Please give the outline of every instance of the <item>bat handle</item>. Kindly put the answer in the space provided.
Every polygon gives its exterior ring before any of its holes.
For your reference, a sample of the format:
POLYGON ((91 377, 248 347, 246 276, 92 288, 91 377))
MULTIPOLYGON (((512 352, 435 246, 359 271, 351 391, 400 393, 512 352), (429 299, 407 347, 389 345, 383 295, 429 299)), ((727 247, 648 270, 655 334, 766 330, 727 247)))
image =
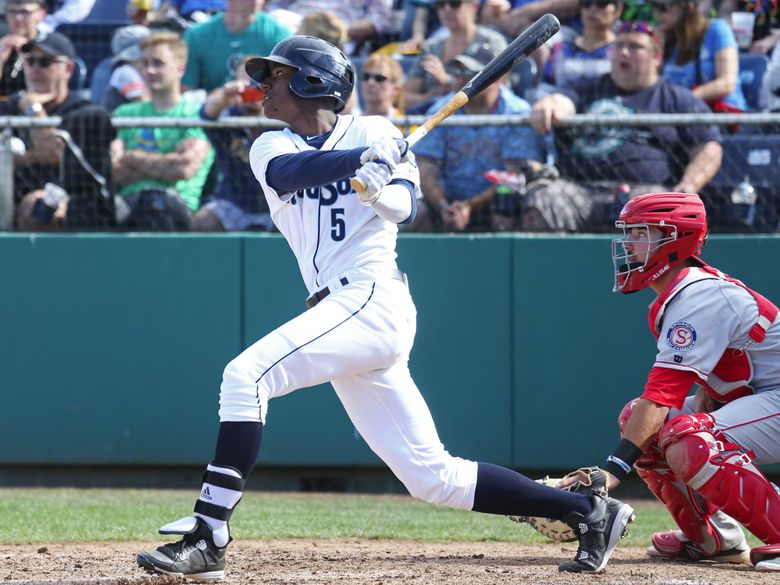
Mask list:
POLYGON ((352 177, 350 180, 350 184, 353 190, 357 193, 361 193, 366 190, 366 186, 361 180, 356 177, 352 177))
MULTIPOLYGON (((462 91, 458 91, 454 97, 423 124, 416 129, 405 138, 409 149, 427 135, 429 131, 436 127, 443 120, 459 109, 469 101, 468 96, 462 91)), ((354 177, 350 179, 350 184, 355 192, 361 192, 365 191, 366 187, 358 178, 354 177)))

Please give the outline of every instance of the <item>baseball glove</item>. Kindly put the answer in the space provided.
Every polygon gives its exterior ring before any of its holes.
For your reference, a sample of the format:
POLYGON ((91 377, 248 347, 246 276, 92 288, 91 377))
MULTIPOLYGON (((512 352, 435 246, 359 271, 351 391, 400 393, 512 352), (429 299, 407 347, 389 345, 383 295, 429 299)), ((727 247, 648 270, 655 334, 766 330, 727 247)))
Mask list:
MULTIPOLYGON (((543 535, 558 542, 572 542, 577 540, 577 533, 567 524, 561 520, 554 520, 549 518, 529 516, 508 516, 515 522, 528 524, 543 535)), ((606 481, 606 473, 598 467, 584 467, 567 474, 565 478, 581 473, 585 475, 584 479, 562 489, 589 496, 595 494, 607 496, 606 481)), ((555 487, 563 478, 552 478, 546 476, 536 481, 545 485, 555 487)))

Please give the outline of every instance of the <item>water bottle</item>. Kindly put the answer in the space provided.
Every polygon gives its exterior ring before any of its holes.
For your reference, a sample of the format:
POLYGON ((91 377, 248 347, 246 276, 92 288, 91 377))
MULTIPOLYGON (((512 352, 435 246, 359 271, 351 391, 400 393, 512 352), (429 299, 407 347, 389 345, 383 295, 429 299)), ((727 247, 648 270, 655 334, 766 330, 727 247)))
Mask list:
POLYGON ((493 201, 493 210, 495 214, 511 217, 517 217, 520 209, 520 200, 525 193, 526 183, 525 174, 499 170, 491 170, 484 173, 484 176, 490 181, 496 184, 495 195, 493 201))
POLYGON ((631 188, 627 183, 618 183, 615 187, 612 204, 608 206, 609 215, 608 219, 612 221, 616 220, 619 216, 625 204, 629 201, 631 188))
POLYGON ((755 189, 749 181, 749 177, 745 176, 744 180, 731 192, 731 199, 733 216, 739 224, 747 226, 753 226, 755 219, 757 194, 755 189))
POLYGON ((631 190, 630 186, 626 183, 621 183, 616 186, 614 194, 614 203, 619 207, 620 211, 624 205, 628 202, 631 190))
POLYGON ((509 187, 505 185, 498 185, 495 190, 494 205, 494 211, 496 214, 510 217, 515 217, 518 213, 519 208, 518 201, 518 194, 509 187))

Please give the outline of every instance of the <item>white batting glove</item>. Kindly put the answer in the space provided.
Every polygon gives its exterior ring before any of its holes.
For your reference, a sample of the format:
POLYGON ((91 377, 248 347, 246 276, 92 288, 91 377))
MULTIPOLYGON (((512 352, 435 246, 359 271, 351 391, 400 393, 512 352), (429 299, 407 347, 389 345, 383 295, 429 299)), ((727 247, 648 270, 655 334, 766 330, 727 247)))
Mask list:
POLYGON ((374 142, 361 154, 360 163, 364 164, 371 161, 384 160, 393 171, 396 165, 407 160, 408 144, 405 140, 401 139, 387 137, 374 142))
POLYGON ((366 187, 364 191, 357 191, 357 195, 362 204, 367 205, 371 205, 377 201, 382 190, 390 181, 392 174, 392 169, 381 160, 376 162, 368 162, 362 165, 358 170, 355 175, 366 187))

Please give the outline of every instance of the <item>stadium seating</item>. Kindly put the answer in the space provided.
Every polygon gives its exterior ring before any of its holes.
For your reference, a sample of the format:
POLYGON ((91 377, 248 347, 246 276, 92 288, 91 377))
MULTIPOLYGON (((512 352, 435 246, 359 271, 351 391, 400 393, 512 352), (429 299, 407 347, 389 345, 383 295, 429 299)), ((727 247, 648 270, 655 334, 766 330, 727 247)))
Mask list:
POLYGON ((97 0, 89 14, 82 23, 116 23, 131 24, 127 15, 127 3, 119 0, 97 0))
POLYGON ((73 43, 78 56, 84 61, 87 71, 87 77, 85 81, 85 86, 91 82, 90 72, 94 70, 100 61, 112 55, 111 46, 111 39, 115 29, 126 25, 126 22, 84 22, 64 24, 58 27, 57 31, 67 36, 73 43))
POLYGON ((766 108, 768 95, 764 89, 764 80, 769 68, 770 61, 768 57, 759 54, 746 53, 740 54, 739 61, 739 77, 743 93, 748 105, 750 111, 760 111, 766 108))
POLYGON ((776 188, 780 183, 780 133, 772 134, 744 134, 724 135, 722 139, 723 158, 720 170, 707 186, 702 195, 708 204, 708 213, 711 217, 711 224, 716 227, 734 228, 734 207, 731 202, 731 194, 740 183, 747 179, 754 188, 758 196, 755 222, 750 228, 756 231, 774 231, 778 223, 778 213, 780 209, 780 194, 776 188))
POLYGON ((72 91, 79 91, 83 92, 87 87, 88 68, 82 58, 78 57, 74 60, 74 70, 69 82, 69 89, 72 91))
POLYGON ((112 61, 111 57, 107 57, 98 63, 92 72, 90 86, 90 100, 96 104, 102 104, 104 96, 106 92, 111 73, 111 69, 112 61))

